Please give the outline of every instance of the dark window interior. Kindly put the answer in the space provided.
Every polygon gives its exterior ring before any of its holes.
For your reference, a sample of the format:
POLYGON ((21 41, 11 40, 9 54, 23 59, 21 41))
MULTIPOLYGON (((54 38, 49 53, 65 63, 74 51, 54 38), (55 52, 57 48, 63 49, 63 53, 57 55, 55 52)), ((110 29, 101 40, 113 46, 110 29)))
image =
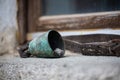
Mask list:
POLYGON ((109 11, 113 11, 120 10, 120 0, 42 0, 42 5, 43 3, 42 8, 42 15, 54 15, 69 14, 84 13, 96 12, 109 11))

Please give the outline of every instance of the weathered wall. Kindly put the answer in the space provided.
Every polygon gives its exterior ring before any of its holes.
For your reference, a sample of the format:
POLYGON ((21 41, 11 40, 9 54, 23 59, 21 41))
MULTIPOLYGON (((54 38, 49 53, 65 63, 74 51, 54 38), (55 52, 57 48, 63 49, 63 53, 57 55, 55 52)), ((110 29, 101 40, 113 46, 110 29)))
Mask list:
POLYGON ((17 0, 0 0, 0 55, 7 53, 13 53, 15 49, 16 43, 16 37, 17 23, 17 17, 16 19, 17 13, 17 0))

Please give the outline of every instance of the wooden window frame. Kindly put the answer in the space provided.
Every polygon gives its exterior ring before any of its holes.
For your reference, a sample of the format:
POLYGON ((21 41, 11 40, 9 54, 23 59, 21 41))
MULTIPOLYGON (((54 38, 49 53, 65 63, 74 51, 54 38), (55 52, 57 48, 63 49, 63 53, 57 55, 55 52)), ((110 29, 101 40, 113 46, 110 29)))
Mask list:
POLYGON ((45 16, 39 17, 38 31, 39 30, 46 30, 50 29, 63 30, 71 30, 86 29, 102 28, 120 28, 120 11, 114 11, 110 12, 98 12, 94 13, 78 14, 67 15, 53 16, 45 16), (44 28, 42 27, 43 25, 44 27, 44 28))
POLYGON ((21 43, 23 43, 24 42, 26 38, 24 37, 27 33, 31 33, 41 31, 46 31, 51 29, 58 30, 73 30, 86 29, 103 28, 120 28, 120 11, 103 12, 90 13, 82 14, 76 14, 66 15, 50 16, 42 16, 42 7, 41 0, 18 0, 18 9, 19 13, 18 17, 18 21, 21 37, 25 39, 22 39, 21 43), (27 6, 26 4, 27 2, 27 6), (26 12, 23 12, 24 11, 26 12))
POLYGON ((28 5, 28 25, 29 27, 28 32, 45 31, 50 29, 61 30, 76 30, 81 29, 98 28, 120 28, 120 11, 104 12, 89 13, 83 14, 77 14, 65 15, 47 16, 43 16, 41 15, 42 9, 42 7, 41 0, 29 0, 28 5))

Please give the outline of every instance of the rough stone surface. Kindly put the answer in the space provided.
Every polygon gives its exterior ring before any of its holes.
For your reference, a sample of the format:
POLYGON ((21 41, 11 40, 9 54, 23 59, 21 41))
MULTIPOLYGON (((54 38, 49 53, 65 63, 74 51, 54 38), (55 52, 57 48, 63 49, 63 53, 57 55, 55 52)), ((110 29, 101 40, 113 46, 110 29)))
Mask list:
POLYGON ((10 59, 6 59, 2 57, 0 57, 0 80, 120 80, 120 58, 118 57, 107 57, 99 56, 101 57, 91 56, 74 55, 70 56, 71 55, 60 58, 52 58, 54 59, 48 58, 21 58, 17 57, 10 59))
POLYGON ((16 1, 18 0, 0 0, 0 55, 7 53, 13 53, 15 49, 16 43, 16 37, 17 23, 17 19, 16 21, 17 17, 16 19, 17 13, 17 2, 16 1))

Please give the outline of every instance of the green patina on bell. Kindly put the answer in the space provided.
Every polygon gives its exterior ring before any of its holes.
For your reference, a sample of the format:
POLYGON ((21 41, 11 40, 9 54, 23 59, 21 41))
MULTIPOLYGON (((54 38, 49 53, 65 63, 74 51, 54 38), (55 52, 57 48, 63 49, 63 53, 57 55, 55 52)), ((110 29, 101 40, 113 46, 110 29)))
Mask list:
POLYGON ((32 40, 29 44, 29 46, 28 51, 33 55, 39 57, 62 57, 63 56, 65 52, 64 47, 64 43, 61 36, 57 31, 53 30, 49 30, 49 31, 42 35, 32 40), (58 55, 56 55, 54 51, 55 51, 56 48, 58 48, 62 50, 63 51, 62 54, 58 55))

